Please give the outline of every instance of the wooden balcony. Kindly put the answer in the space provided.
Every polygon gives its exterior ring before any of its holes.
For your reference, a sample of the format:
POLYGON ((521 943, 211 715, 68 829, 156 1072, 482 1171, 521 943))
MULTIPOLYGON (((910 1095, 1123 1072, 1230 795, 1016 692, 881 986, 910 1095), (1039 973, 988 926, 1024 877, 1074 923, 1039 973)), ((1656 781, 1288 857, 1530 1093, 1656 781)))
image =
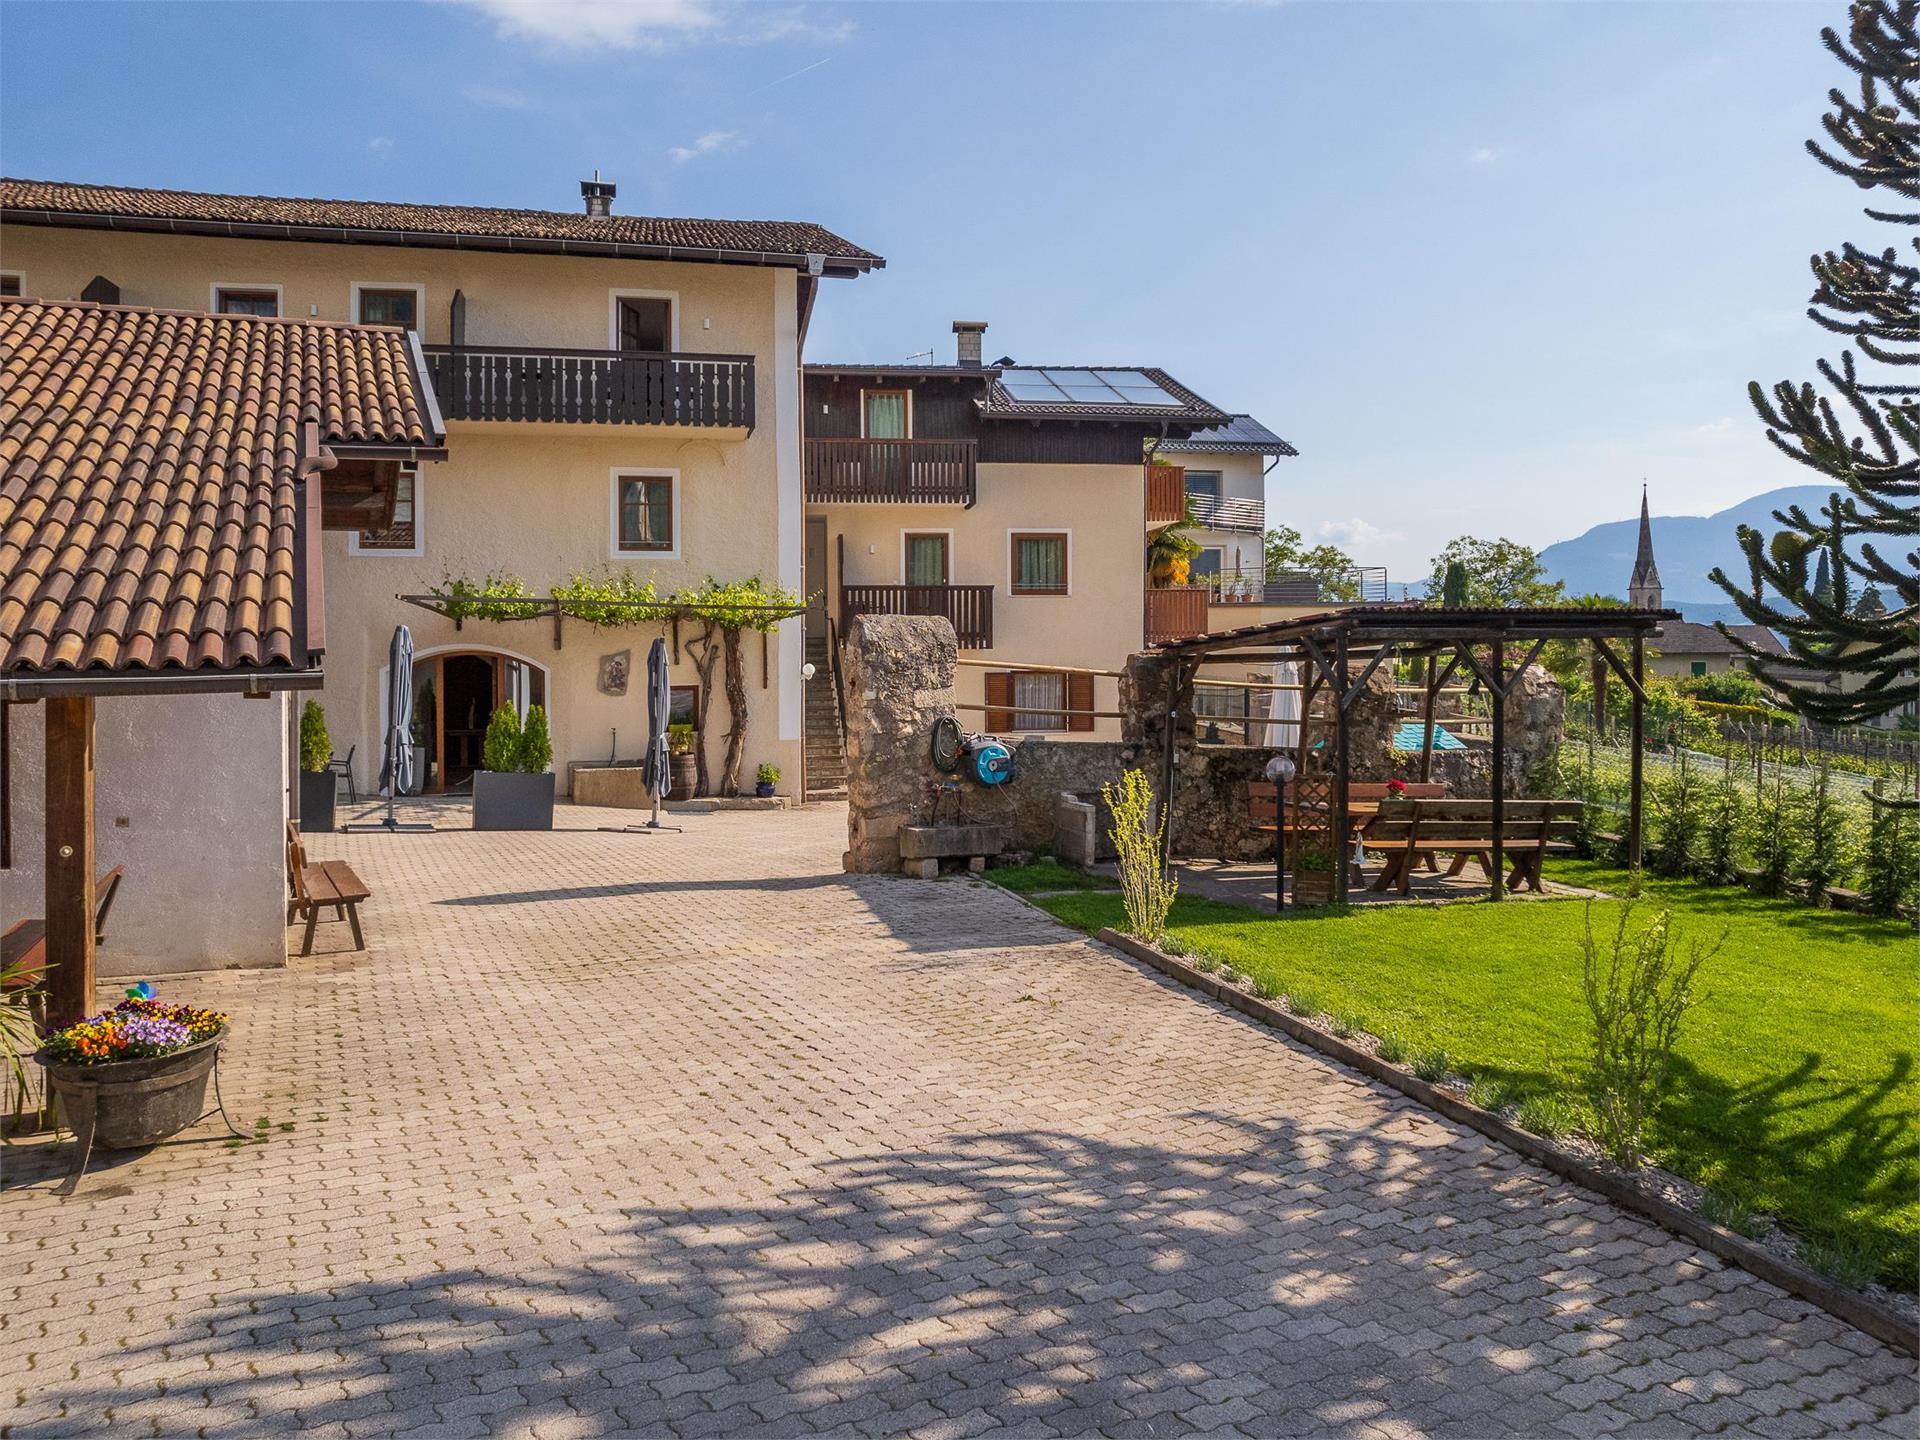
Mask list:
POLYGON ((842 585, 840 623, 843 631, 855 616, 865 614, 904 615, 945 615, 953 626, 961 649, 991 649, 993 587, 989 585, 842 585))
POLYGON ((1184 517, 1186 505, 1183 466, 1147 465, 1146 470, 1146 523, 1151 526, 1163 525, 1180 521, 1184 517))
POLYGON ((752 356, 509 348, 462 345, 424 347, 439 407, 446 420, 516 421, 738 428, 753 428, 755 367, 752 356))
POLYGON ((1202 584, 1147 589, 1145 593, 1145 639, 1147 644, 1159 644, 1207 634, 1210 587, 1202 584))
POLYGON ((976 497, 976 441, 969 439, 876 439, 822 438, 805 441, 804 466, 806 500, 817 503, 930 503, 972 506, 976 497))

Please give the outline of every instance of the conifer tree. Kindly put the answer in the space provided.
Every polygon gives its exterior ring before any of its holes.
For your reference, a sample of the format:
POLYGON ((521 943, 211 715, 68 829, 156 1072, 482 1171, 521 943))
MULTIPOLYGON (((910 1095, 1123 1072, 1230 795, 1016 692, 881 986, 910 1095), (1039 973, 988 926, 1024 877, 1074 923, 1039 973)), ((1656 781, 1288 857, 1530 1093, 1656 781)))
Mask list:
MULTIPOLYGON (((1920 463, 1920 390, 1899 367, 1920 364, 1920 240, 1874 252, 1849 243, 1811 259, 1816 284, 1807 313, 1822 328, 1849 338, 1859 350, 1818 364, 1825 391, 1810 382, 1749 385, 1750 397, 1775 447, 1838 485, 1816 515, 1797 505, 1774 513, 1782 528, 1769 539, 1750 526, 1738 531, 1750 574, 1740 585, 1717 568, 1712 575, 1748 620, 1783 636, 1789 654, 1771 656, 1732 634, 1756 672, 1805 716, 1825 723, 1856 723, 1892 712, 1913 696, 1920 645, 1920 463), (1856 605, 1857 579, 1876 589, 1880 613, 1856 605), (1852 687, 1827 689, 1822 677, 1838 672, 1852 687)), ((1848 32, 1822 31, 1828 49, 1857 82, 1857 98, 1835 87, 1821 138, 1807 141, 1808 151, 1825 167, 1863 189, 1892 192, 1901 208, 1864 211, 1875 223, 1912 229, 1920 220, 1920 0, 1862 0, 1851 7, 1848 32)))

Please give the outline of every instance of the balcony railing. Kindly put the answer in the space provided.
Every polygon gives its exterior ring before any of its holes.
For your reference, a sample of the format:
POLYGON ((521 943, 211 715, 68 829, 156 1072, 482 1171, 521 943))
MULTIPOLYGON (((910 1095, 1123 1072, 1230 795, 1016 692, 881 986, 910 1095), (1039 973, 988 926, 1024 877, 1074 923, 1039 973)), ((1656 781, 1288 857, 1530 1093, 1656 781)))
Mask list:
POLYGON ((1146 524, 1161 525, 1177 522, 1183 518, 1185 511, 1184 467, 1149 464, 1146 468, 1146 524))
POLYGON ((976 441, 969 439, 876 439, 822 438, 805 441, 805 496, 810 502, 943 503, 971 506, 976 498, 976 441))
POLYGON ((1257 499, 1203 495, 1188 495, 1186 499, 1198 526, 1209 529, 1258 533, 1264 531, 1264 501, 1257 499))
POLYGON ((1301 606, 1386 603, 1391 598, 1386 567, 1356 567, 1352 570, 1324 576, 1302 571, 1276 571, 1269 575, 1257 570, 1229 571, 1204 577, 1214 605, 1278 605, 1301 606))
POLYGON ((1205 584, 1146 589, 1145 638, 1147 644, 1159 644, 1206 634, 1208 629, 1209 589, 1205 584))
POLYGON ((752 356, 482 347, 424 346, 442 416, 449 420, 514 421, 753 428, 755 363, 752 356))
POLYGON ((867 585, 851 584, 841 587, 841 625, 844 630, 855 616, 865 614, 931 616, 944 615, 952 623, 961 649, 992 648, 992 585, 867 585))

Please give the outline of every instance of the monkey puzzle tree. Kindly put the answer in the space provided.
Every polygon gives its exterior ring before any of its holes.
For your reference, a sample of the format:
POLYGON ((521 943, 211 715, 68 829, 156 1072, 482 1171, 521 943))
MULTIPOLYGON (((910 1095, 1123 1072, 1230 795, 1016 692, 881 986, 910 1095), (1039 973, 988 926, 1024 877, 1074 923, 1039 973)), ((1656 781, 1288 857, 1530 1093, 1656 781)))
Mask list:
MULTIPOLYGON (((1808 314, 1821 327, 1854 340, 1863 362, 1850 351, 1818 364, 1825 391, 1810 382, 1749 385, 1750 398, 1776 448, 1841 485, 1814 516, 1798 505, 1774 513, 1782 528, 1769 538, 1748 525, 1737 532, 1751 574, 1739 585, 1718 568, 1711 574, 1749 621, 1776 631, 1789 647, 1786 656, 1770 654, 1720 627, 1748 656, 1751 667, 1803 715, 1826 723, 1856 723, 1892 712, 1912 697, 1920 637, 1920 551, 1911 548, 1920 526, 1920 386, 1904 382, 1899 367, 1920 364, 1920 271, 1908 250, 1891 244, 1877 254, 1849 243, 1810 260, 1816 283, 1808 314), (1856 603, 1856 576, 1872 589, 1879 609, 1856 603), (1839 690, 1827 689, 1824 677, 1843 676, 1839 690)), ((1858 81, 1858 98, 1833 88, 1822 140, 1808 140, 1808 151, 1828 169, 1865 189, 1883 189, 1910 203, 1895 211, 1866 208, 1868 218, 1890 226, 1920 226, 1920 0, 1864 0, 1851 6, 1848 34, 1823 29, 1825 46, 1858 81)))

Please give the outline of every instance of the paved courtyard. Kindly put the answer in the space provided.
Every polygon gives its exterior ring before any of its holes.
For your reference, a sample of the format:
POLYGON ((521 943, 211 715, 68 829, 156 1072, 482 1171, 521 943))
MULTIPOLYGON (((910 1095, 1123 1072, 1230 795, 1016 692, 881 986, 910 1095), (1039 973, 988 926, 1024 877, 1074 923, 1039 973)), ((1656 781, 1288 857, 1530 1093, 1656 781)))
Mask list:
POLYGON ((0 1430, 7 1434, 420 1435, 1118 1434, 1546 1435, 1916 1433, 1915 1365, 1872 1339, 1086 941, 993 889, 839 875, 843 808, 684 817, 682 834, 602 834, 625 816, 563 807, 564 833, 328 836, 312 849, 350 860, 374 886, 365 954, 345 953, 345 927, 322 926, 322 954, 285 969, 167 981, 162 993, 232 1010, 226 1098, 243 1127, 267 1118, 267 1143, 229 1149, 213 1131, 96 1170, 74 1199, 57 1200, 49 1146, 7 1150, 0 1262, 0 1430))

